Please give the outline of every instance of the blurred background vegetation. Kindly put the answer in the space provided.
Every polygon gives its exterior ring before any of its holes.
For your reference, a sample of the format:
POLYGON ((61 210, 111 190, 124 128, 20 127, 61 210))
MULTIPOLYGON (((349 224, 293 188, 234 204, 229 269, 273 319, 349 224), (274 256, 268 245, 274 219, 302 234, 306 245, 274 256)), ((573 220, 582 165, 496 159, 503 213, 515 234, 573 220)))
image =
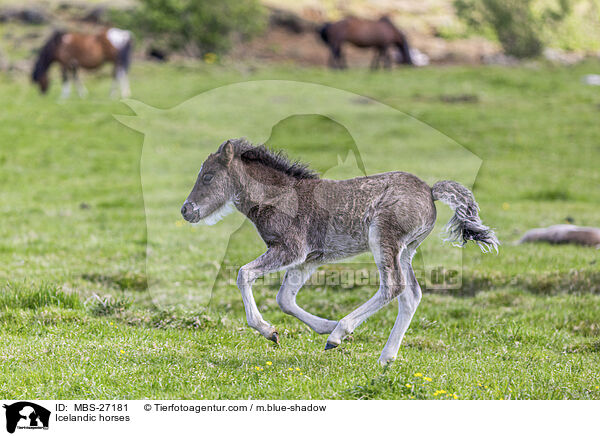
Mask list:
POLYGON ((554 32, 573 10, 574 0, 559 0, 557 9, 547 5, 541 6, 533 0, 455 0, 454 4, 458 16, 472 29, 494 37, 500 42, 506 54, 521 58, 535 57, 541 54, 545 45, 557 44, 556 37, 554 32))
MULTIPOLYGON (((297 0, 225 0, 217 2, 184 0, 93 0, 83 3, 72 0, 35 0, 24 4, 14 0, 0 0, 0 70, 14 69, 21 70, 29 69, 30 65, 21 62, 32 57, 54 28, 89 31, 102 26, 113 25, 132 30, 137 38, 137 54, 159 51, 171 57, 202 58, 210 62, 221 61, 226 55, 237 61, 290 61, 304 66, 325 65, 328 52, 317 39, 315 31, 323 22, 351 15, 372 18, 387 15, 406 32, 412 45, 429 56, 432 63, 461 64, 497 63, 500 55, 508 55, 513 63, 525 58, 550 57, 564 63, 572 63, 586 57, 598 57, 600 53, 600 0, 424 0, 417 2, 409 0, 382 0, 375 2, 363 0, 297 0), (577 53, 576 57, 560 56, 564 52, 577 53)), ((371 53, 350 48, 347 54, 351 65, 368 65, 371 53)))
POLYGON ((263 32, 266 26, 266 12, 258 0, 220 0, 216 2, 189 0, 139 0, 139 6, 131 10, 113 9, 111 13, 111 19, 117 26, 132 30, 142 37, 161 38, 165 49, 185 50, 186 53, 193 55, 203 55, 210 52, 224 52, 230 49, 234 38, 249 38, 263 32))

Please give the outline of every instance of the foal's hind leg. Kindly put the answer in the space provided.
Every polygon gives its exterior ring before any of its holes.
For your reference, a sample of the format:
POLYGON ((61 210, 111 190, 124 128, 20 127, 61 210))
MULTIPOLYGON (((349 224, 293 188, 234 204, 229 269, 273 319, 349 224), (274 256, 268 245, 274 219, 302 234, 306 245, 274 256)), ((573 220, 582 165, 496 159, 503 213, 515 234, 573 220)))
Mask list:
POLYGON ((396 358, 403 337, 408 328, 421 299, 422 294, 420 286, 415 276, 412 266, 412 260, 420 241, 414 241, 401 253, 400 262, 404 275, 406 286, 397 298, 399 305, 397 318, 389 337, 379 359, 379 363, 383 365, 393 362, 396 358))
POLYGON ((369 232, 369 243, 379 270, 380 278, 380 287, 373 297, 354 311, 342 319, 327 339, 326 349, 337 347, 346 336, 353 332, 355 328, 401 293, 403 288, 402 277, 402 272, 399 260, 400 254, 405 248, 399 238, 391 232, 386 230, 386 226, 379 226, 373 222, 369 232))
POLYGON ((276 299, 282 311, 295 317, 306 324, 318 334, 332 333, 338 322, 318 317, 306 311, 297 305, 296 300, 296 296, 303 285, 310 277, 316 268, 316 266, 310 265, 301 265, 297 267, 291 268, 287 271, 276 299))

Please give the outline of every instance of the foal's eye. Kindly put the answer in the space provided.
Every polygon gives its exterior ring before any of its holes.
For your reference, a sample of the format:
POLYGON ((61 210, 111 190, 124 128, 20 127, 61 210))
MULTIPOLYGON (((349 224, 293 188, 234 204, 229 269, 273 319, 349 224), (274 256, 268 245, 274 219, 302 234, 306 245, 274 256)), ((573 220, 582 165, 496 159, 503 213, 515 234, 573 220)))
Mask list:
POLYGON ((206 184, 210 183, 214 176, 213 174, 205 174, 202 178, 203 182, 206 184))

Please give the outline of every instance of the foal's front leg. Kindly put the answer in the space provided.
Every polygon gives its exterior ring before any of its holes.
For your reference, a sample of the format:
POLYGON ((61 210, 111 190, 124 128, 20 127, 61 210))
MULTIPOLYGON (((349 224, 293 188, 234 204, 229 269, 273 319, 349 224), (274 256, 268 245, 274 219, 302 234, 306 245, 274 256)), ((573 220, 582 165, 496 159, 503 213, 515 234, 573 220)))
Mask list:
POLYGON ((246 314, 248 325, 258 331, 266 338, 276 343, 279 343, 279 336, 277 330, 267 322, 263 318, 258 309, 252 291, 252 285, 257 278, 269 273, 281 270, 297 262, 299 260, 288 251, 276 248, 269 248, 265 253, 258 258, 240 268, 237 280, 237 284, 241 292, 246 314))
POLYGON ((297 267, 291 268, 287 271, 276 299, 282 311, 295 317, 306 324, 312 329, 319 334, 332 333, 338 322, 316 316, 299 307, 296 301, 296 297, 299 291, 304 284, 310 277, 316 268, 314 265, 301 265, 297 267))

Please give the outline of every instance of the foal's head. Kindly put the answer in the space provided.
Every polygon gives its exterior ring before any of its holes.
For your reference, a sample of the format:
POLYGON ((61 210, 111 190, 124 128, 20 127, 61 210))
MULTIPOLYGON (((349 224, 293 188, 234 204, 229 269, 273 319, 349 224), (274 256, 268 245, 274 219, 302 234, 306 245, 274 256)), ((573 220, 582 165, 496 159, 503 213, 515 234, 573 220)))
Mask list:
POLYGON ((233 143, 227 141, 220 146, 216 153, 210 155, 203 164, 193 188, 182 207, 181 214, 186 221, 194 223, 204 220, 208 224, 213 224, 228 212, 235 194, 234 185, 230 171, 234 153, 233 143))

